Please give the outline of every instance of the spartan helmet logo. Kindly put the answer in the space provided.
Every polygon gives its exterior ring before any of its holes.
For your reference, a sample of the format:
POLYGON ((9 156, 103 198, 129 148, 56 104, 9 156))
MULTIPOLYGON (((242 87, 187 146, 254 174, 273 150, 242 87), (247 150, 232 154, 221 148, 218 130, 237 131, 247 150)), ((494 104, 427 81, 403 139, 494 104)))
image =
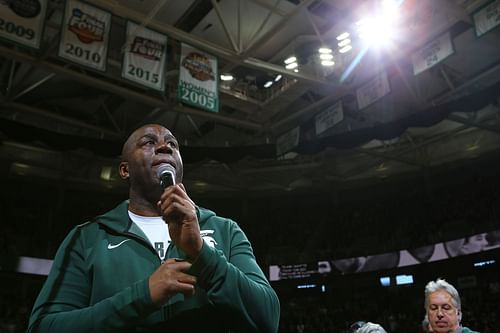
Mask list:
POLYGON ((212 235, 214 232, 214 230, 202 230, 201 229, 200 234, 205 242, 214 249, 216 245, 217 245, 217 243, 214 238, 209 235, 212 235))

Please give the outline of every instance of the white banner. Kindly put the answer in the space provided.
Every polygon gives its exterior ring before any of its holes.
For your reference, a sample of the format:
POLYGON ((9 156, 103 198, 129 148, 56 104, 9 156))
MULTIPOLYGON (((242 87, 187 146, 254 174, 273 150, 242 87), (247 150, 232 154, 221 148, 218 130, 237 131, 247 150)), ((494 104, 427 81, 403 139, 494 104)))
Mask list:
POLYGON ((87 67, 101 71, 105 71, 106 65, 111 17, 110 13, 92 6, 72 0, 68 0, 65 10, 65 14, 62 26, 61 39, 58 54, 59 56, 68 60, 87 67))
POLYGON ((167 36, 128 21, 126 32, 126 48, 124 54, 122 68, 122 77, 147 87, 160 91, 164 91, 164 72, 166 57, 167 36))
POLYGON ((297 146, 298 146, 299 141, 300 129, 300 127, 298 126, 286 133, 277 138, 276 146, 277 156, 281 156, 290 151, 297 146))
POLYGON ((356 90, 357 101, 359 110, 364 108, 375 102, 391 92, 390 86, 386 72, 382 72, 373 79, 362 86, 356 90))
POLYGON ((42 38, 46 11, 47 7, 47 0, 32 0, 14 1, 0 0, 0 37, 7 39, 26 46, 38 49, 42 38))
POLYGON ((422 72, 430 68, 444 60, 446 58, 454 53, 454 50, 449 32, 442 35, 433 41, 429 43, 422 48, 416 52, 412 54, 412 60, 414 72, 414 75, 417 75, 422 72))
POLYGON ((500 24, 500 0, 495 0, 497 1, 493 1, 473 14, 473 19, 475 27, 476 35, 478 37, 483 35, 494 28, 500 24))
POLYGON ((218 71, 217 58, 183 43, 181 50, 181 54, 179 74, 178 95, 178 99, 182 102, 212 112, 218 112, 219 107, 218 88, 218 71))
POLYGON ((341 101, 340 101, 335 104, 324 111, 315 116, 315 125, 316 135, 320 134, 339 123, 343 121, 344 117, 343 111, 343 107, 341 101))

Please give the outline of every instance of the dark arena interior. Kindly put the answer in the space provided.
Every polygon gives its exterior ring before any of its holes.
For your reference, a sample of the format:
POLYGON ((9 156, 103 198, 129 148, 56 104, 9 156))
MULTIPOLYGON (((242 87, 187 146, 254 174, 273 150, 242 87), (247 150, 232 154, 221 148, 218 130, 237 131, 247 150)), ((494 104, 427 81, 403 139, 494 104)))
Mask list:
POLYGON ((30 313, 60 243, 72 228, 110 209, 128 197, 128 186, 118 173, 122 143, 139 126, 155 122, 171 130, 179 142, 184 165, 184 183, 191 200, 237 222, 250 240, 257 262, 279 297, 281 310, 278 333, 349 332, 350 324, 361 320, 380 324, 389 333, 422 333, 425 285, 441 277, 458 288, 462 303, 462 324, 482 333, 496 333, 500 314, 500 1, 464 0, 415 1, 345 0, 134 0, 114 1, 0 1, 0 210, 0 333, 26 332, 30 313), (159 42, 129 39, 146 27, 159 42), (360 22, 367 17, 377 24, 362 31, 360 22), (397 16, 381 19, 390 3, 397 16), (103 19, 81 19, 82 11, 103 19), (382 23, 392 23, 379 33, 382 23))

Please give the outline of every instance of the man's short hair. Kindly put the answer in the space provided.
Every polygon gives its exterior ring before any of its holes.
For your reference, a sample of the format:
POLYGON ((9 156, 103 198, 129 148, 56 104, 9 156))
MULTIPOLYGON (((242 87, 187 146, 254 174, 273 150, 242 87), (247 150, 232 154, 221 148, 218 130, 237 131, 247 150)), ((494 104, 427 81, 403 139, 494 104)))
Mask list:
POLYGON ((427 309, 429 304, 428 305, 430 293, 431 294, 435 292, 442 290, 447 292, 451 297, 454 303, 453 305, 461 312, 461 302, 459 294, 456 288, 452 285, 443 279, 438 278, 436 281, 431 281, 426 285, 425 290, 425 299, 424 308, 427 309))

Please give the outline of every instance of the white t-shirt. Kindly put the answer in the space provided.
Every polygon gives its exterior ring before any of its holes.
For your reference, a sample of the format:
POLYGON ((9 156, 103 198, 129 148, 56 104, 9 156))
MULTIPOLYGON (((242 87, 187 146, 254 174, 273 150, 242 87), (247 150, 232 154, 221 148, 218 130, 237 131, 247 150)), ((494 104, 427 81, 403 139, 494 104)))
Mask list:
POLYGON ((137 215, 128 210, 128 213, 131 219, 143 232, 147 237, 151 244, 158 254, 159 258, 162 260, 164 259, 167 251, 168 246, 171 241, 170 236, 168 230, 168 226, 165 222, 160 216, 156 217, 148 217, 137 215))

